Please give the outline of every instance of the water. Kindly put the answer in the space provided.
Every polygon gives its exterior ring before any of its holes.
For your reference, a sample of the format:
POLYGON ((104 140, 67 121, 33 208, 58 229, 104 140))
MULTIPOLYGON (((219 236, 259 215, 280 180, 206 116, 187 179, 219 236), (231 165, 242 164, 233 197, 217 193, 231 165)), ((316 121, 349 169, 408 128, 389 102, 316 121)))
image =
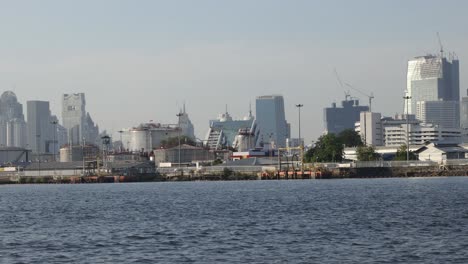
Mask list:
POLYGON ((30 185, 0 186, 0 263, 287 263, 468 263, 468 177, 447 178, 375 179, 279 181, 162 183, 73 185, 30 185))

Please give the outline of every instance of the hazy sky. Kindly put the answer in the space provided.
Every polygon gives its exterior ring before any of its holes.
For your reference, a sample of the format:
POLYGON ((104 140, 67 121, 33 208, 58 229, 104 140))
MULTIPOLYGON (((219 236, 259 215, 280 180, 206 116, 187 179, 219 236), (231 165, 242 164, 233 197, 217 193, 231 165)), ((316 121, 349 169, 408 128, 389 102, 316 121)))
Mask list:
MULTIPOLYGON (((198 137, 204 137, 208 127, 208 121, 224 111, 226 103, 233 118, 240 118, 247 114, 250 101, 255 107, 255 96, 280 93, 285 97, 286 117, 291 124, 293 137, 297 135, 297 103, 304 103, 301 127, 307 143, 316 138, 323 132, 323 108, 344 98, 344 93, 335 78, 333 68, 337 69, 343 80, 362 90, 374 93, 373 109, 389 116, 403 110, 403 93, 406 83, 406 63, 411 57, 439 51, 436 32, 440 32, 445 50, 456 52, 460 60, 461 95, 465 96, 467 70, 464 66, 468 58, 468 21, 466 17, 468 1, 448 1, 412 0, 390 1, 369 0, 355 1, 234 0, 150 1, 86 0, 0 1, 0 91, 13 90, 25 107, 27 100, 49 100, 54 114, 61 116, 61 97, 63 93, 85 92, 87 101, 87 109, 101 128, 113 132, 151 120, 163 123, 175 123, 178 110, 184 101, 198 137)), ((355 92, 351 92, 364 104, 368 99, 355 92)))

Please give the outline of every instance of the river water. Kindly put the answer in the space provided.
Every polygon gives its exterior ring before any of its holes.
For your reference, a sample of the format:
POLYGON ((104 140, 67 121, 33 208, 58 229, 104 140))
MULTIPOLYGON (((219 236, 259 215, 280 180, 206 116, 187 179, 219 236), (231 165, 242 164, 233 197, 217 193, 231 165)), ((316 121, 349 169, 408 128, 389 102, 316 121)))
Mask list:
POLYGON ((193 182, 73 185, 0 185, 0 263, 377 263, 468 263, 468 177, 441 178, 371 179, 226 182, 193 182))

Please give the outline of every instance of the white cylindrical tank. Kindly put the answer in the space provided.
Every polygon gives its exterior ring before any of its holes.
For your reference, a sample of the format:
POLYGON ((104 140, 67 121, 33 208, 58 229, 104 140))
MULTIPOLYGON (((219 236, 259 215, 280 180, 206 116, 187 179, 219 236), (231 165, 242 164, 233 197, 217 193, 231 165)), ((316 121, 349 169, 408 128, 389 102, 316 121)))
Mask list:
POLYGON ((149 148, 150 144, 149 131, 147 130, 142 130, 134 129, 136 130, 131 130, 129 131, 130 137, 130 141, 129 150, 138 152, 142 151, 144 152, 149 151, 150 147, 149 148))

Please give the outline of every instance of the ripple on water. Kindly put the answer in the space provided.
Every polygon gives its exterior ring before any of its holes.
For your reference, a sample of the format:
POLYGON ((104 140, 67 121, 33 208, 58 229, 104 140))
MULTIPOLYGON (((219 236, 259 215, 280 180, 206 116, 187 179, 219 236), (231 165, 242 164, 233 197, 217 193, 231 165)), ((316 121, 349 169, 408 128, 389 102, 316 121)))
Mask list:
POLYGON ((32 185, 0 186, 0 231, 0 256, 5 263, 172 263, 341 263, 345 262, 358 263, 468 263, 468 209, 466 205, 468 198, 468 178, 452 178, 346 180, 314 181, 197 182, 183 183, 112 184, 90 185, 32 185))

